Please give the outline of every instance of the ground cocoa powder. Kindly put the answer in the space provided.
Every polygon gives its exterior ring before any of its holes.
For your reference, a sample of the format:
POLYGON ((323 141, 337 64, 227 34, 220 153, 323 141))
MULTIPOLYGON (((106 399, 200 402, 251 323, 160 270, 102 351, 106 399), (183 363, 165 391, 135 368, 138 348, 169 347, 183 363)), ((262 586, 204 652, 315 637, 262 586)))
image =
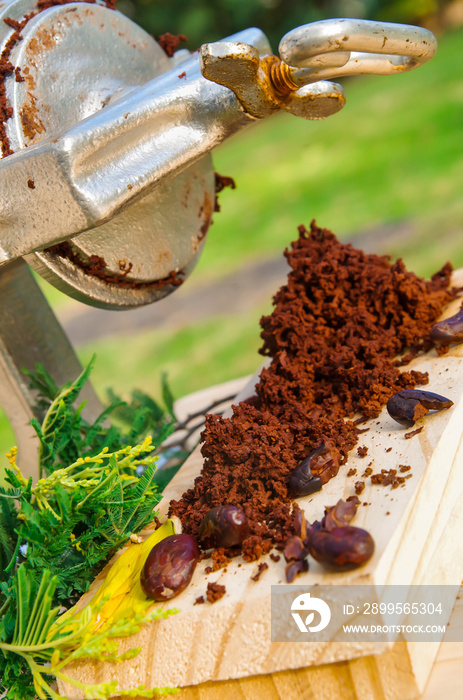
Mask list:
POLYGON ((272 358, 270 366, 262 371, 254 397, 233 407, 231 419, 208 414, 202 438, 203 471, 179 501, 171 501, 170 512, 181 519, 185 531, 197 535, 199 524, 209 509, 224 504, 240 505, 249 520, 250 536, 242 545, 244 560, 253 561, 276 546, 281 549, 284 542, 296 532, 297 503, 292 504, 287 485, 290 474, 308 454, 323 444, 338 448, 343 463, 356 443, 359 430, 353 421, 344 419, 357 412, 366 417, 376 417, 393 392, 428 382, 427 374, 411 371, 400 372, 396 357, 405 351, 416 353, 430 348, 429 332, 444 307, 457 293, 449 288, 451 265, 447 264, 427 282, 406 269, 401 259, 392 264, 387 256, 369 255, 337 240, 334 234, 312 222, 310 230, 299 226, 299 238, 284 252, 291 269, 287 283, 274 295, 274 311, 261 319, 263 346, 260 352, 272 358))
POLYGON ((174 35, 168 32, 167 33, 160 35, 157 40, 159 45, 165 52, 169 58, 173 56, 178 47, 181 42, 187 42, 188 40, 184 34, 174 35))
POLYGON ((223 176, 216 172, 214 173, 215 179, 215 197, 214 212, 220 213, 221 209, 218 198, 219 193, 223 191, 223 189, 229 187, 233 190, 237 189, 236 188, 236 184, 233 178, 227 176, 223 176))

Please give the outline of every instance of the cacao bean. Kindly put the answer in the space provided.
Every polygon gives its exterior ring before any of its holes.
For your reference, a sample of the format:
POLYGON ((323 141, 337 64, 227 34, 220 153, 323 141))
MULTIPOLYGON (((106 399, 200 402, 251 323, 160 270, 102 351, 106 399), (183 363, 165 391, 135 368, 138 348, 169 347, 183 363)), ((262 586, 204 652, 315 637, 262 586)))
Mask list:
POLYGON ((199 538, 203 547, 207 549, 213 547, 218 547, 229 548, 240 544, 249 536, 249 526, 247 518, 242 509, 237 506, 229 505, 214 507, 207 513, 200 524, 199 533, 199 538))
POLYGON ((419 390, 404 390, 396 393, 391 396, 387 403, 387 411, 392 418, 401 424, 407 427, 412 427, 417 419, 427 414, 430 410, 434 410, 438 411, 449 408, 453 405, 453 402, 445 397, 431 392, 419 390))
POLYGON ((173 598, 186 588, 191 579, 200 555, 198 544, 193 536, 186 534, 168 536, 155 545, 149 554, 142 570, 140 580, 142 588, 146 595, 156 601, 161 602, 173 598))
POLYGON ((463 307, 458 313, 451 317, 437 323, 432 328, 430 334, 431 339, 439 343, 450 344, 463 342, 463 307))
POLYGON ((371 557, 374 551, 374 541, 370 534, 361 528, 349 526, 336 527, 329 531, 321 529, 311 530, 308 540, 309 552, 314 559, 323 564, 343 571, 359 567, 366 563, 371 557))
POLYGON ((288 486, 292 494, 296 497, 300 497, 308 495, 321 489, 324 484, 338 473, 340 464, 340 455, 337 449, 328 447, 322 445, 307 456, 293 471, 288 482, 288 486))

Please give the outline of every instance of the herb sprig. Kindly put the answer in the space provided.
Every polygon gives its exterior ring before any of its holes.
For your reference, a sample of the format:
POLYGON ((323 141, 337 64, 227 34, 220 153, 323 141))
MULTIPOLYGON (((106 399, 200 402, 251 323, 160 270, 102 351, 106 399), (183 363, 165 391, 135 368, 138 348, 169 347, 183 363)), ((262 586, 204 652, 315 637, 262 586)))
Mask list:
MULTIPOLYGON (((92 425, 82 417, 82 405, 76 407, 76 400, 91 371, 92 362, 75 381, 58 388, 42 366, 28 377, 38 393, 38 403, 43 415, 43 422, 33 421, 40 441, 40 479, 35 485, 24 477, 16 462, 15 447, 7 455, 10 465, 6 472, 7 488, 0 488, 0 695, 11 700, 28 700, 34 698, 59 698, 51 683, 62 674, 64 666, 80 656, 109 660, 121 660, 114 638, 134 634, 144 621, 156 618, 157 613, 140 612, 128 619, 119 619, 102 632, 94 633, 82 619, 70 629, 64 625, 63 609, 67 609, 77 601, 113 554, 134 534, 142 530, 155 516, 155 508, 161 497, 155 481, 157 457, 154 453, 151 434, 159 441, 172 432, 176 424, 172 397, 164 380, 165 409, 140 392, 130 405, 113 395, 110 405, 92 425), (109 423, 108 416, 117 414, 118 425, 109 423)), ((114 683, 84 689, 88 698, 106 698, 115 693, 114 683)), ((149 698, 159 692, 140 688, 131 695, 149 698)))
POLYGON ((131 402, 126 402, 111 390, 108 391, 109 404, 92 424, 82 414, 85 402, 76 408, 75 403, 78 396, 89 377, 95 361, 94 355, 88 365, 77 379, 59 388, 42 365, 37 365, 35 372, 26 371, 32 389, 37 392, 36 411, 43 416, 41 423, 35 419, 31 420, 40 442, 39 468, 41 476, 49 474, 57 468, 71 464, 81 457, 92 456, 100 452, 106 447, 112 452, 123 446, 139 444, 149 435, 155 444, 159 447, 176 428, 177 420, 174 410, 174 399, 167 382, 166 374, 161 374, 161 387, 164 406, 148 395, 138 390, 133 391, 131 402))
MULTIPOLYGON (((60 604, 67 607, 85 592, 95 573, 132 534, 138 532, 153 519, 155 507, 161 498, 154 481, 156 457, 148 455, 153 448, 149 437, 138 447, 125 447, 111 454, 106 447, 94 457, 79 458, 68 467, 55 470, 48 477, 40 479, 35 486, 24 478, 16 464, 16 449, 9 452, 10 468, 6 470, 6 479, 12 488, 0 494, 0 500, 15 498, 19 506, 16 518, 17 524, 14 533, 17 537, 15 552, 19 551, 19 561, 27 560, 29 569, 40 573, 46 568, 57 577, 57 597, 60 604), (145 470, 141 476, 136 476, 136 469, 142 463, 145 470)), ((10 531, 10 541, 14 537, 10 531)))
POLYGON ((141 651, 137 648, 118 654, 118 639, 136 634, 143 623, 167 617, 174 611, 157 611, 149 613, 137 613, 130 618, 118 619, 103 632, 94 633, 91 622, 98 610, 87 607, 78 620, 59 619, 59 606, 52 608, 58 577, 50 577, 49 571, 45 571, 38 585, 24 563, 16 572, 13 583, 17 602, 17 614, 14 635, 11 643, 0 642, 0 647, 6 659, 14 659, 6 668, 7 676, 2 678, 4 683, 12 673, 17 673, 19 669, 14 660, 19 658, 29 672, 32 682, 26 685, 21 677, 12 678, 7 697, 16 700, 38 696, 42 700, 49 698, 60 700, 61 696, 52 687, 53 679, 58 679, 84 691, 85 698, 96 700, 108 699, 117 692, 122 692, 127 696, 152 698, 156 695, 172 694, 172 689, 146 689, 144 685, 129 691, 119 690, 117 681, 95 685, 86 685, 68 676, 65 672, 66 666, 81 658, 94 659, 119 663, 135 657, 141 651))

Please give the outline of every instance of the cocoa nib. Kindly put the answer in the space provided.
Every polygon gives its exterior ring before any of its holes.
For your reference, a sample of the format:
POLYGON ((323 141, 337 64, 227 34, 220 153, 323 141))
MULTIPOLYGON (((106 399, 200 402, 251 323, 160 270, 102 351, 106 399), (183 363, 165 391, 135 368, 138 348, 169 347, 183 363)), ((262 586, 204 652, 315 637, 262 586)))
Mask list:
POLYGON ((420 426, 420 427, 410 432, 404 434, 405 439, 410 439, 420 433, 421 433, 424 428, 424 426, 420 426))
POLYGON ((325 514, 320 524, 321 528, 328 530, 349 524, 357 512, 360 502, 357 496, 351 496, 345 501, 341 499, 338 501, 334 507, 325 507, 325 514))
POLYGON ((404 390, 393 394, 387 403, 387 411, 391 417, 402 425, 408 427, 412 427, 418 419, 429 413, 429 409, 438 411, 449 408, 453 405, 453 402, 445 397, 434 393, 420 390, 404 390))
POLYGON ((309 565, 307 559, 290 561, 285 568, 285 574, 287 583, 292 583, 296 576, 302 573, 306 573, 309 569, 309 565))
POLYGON ((233 190, 236 189, 236 184, 233 178, 227 176, 223 176, 216 172, 215 173, 215 198, 214 211, 220 213, 221 209, 218 198, 218 194, 227 187, 229 187, 233 190))
POLYGON ((224 596, 226 589, 225 585, 221 585, 216 582, 210 582, 207 584, 207 588, 206 595, 207 599, 210 603, 214 603, 224 596))
POLYGON ((251 577, 251 580, 256 581, 258 581, 262 573, 267 569, 268 569, 268 565, 266 562, 262 562, 258 564, 258 568, 257 571, 255 575, 251 577))
MULTIPOLYGON (((404 477, 397 474, 397 470, 393 469, 387 470, 383 469, 380 473, 371 475, 371 482, 374 484, 380 484, 384 486, 391 485, 391 489, 395 489, 404 484, 407 479, 411 478, 412 475, 410 474, 404 477)), ((400 472, 407 471, 411 468, 409 466, 407 470, 407 468, 403 465, 399 465, 400 472)))
POLYGON ((463 342, 463 306, 458 313, 451 317, 437 323, 431 328, 430 337, 434 342, 442 344, 450 344, 463 342))
POLYGON ((307 560, 308 551, 305 545, 305 540, 307 532, 305 518, 302 513, 302 529, 301 537, 297 536, 292 536, 286 541, 283 552, 287 564, 285 568, 286 582, 291 583, 297 575, 308 571, 309 566, 307 560))
POLYGON ((288 562, 299 559, 303 559, 307 556, 307 552, 301 539, 296 536, 294 536, 288 539, 284 547, 283 554, 285 558, 286 562, 288 562))
POLYGON ((214 173, 215 179, 215 193, 219 193, 228 186, 233 190, 236 189, 236 184, 233 178, 228 176, 223 176, 216 172, 214 173))
POLYGON ((292 473, 288 482, 288 486, 292 494, 297 497, 305 496, 320 490, 324 484, 338 473, 340 464, 340 451, 334 448, 327 447, 323 444, 317 449, 309 454, 296 468, 292 473))
POLYGON ((158 37, 158 43, 165 52, 167 56, 172 57, 181 42, 187 42, 188 40, 184 34, 174 35, 168 32, 158 37))

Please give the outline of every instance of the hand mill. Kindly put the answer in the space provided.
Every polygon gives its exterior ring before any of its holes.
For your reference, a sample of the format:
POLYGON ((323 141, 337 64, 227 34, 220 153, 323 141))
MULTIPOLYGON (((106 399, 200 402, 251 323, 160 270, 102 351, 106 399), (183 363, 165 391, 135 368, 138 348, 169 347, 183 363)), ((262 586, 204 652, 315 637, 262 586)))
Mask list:
MULTIPOLYGON (((350 19, 326 20, 298 27, 284 36, 279 47, 279 56, 273 55, 267 38, 258 28, 247 29, 219 42, 202 45, 195 53, 180 49, 171 58, 149 34, 105 2, 71 2, 47 0, 11 0, 0 7, 0 284, 0 402, 16 435, 23 472, 35 476, 37 469, 37 440, 29 422, 34 413, 34 399, 22 370, 42 362, 59 385, 78 375, 81 365, 30 272, 28 264, 54 286, 85 303, 109 309, 128 309, 151 303, 172 292, 190 273, 204 245, 214 208, 215 182, 210 152, 226 138, 281 109, 308 120, 327 118, 345 105, 343 87, 329 80, 357 74, 391 74, 412 69, 432 58, 437 46, 432 33, 417 27, 350 19)), ((86 390, 87 416, 97 416, 101 406, 90 387, 86 390)))

